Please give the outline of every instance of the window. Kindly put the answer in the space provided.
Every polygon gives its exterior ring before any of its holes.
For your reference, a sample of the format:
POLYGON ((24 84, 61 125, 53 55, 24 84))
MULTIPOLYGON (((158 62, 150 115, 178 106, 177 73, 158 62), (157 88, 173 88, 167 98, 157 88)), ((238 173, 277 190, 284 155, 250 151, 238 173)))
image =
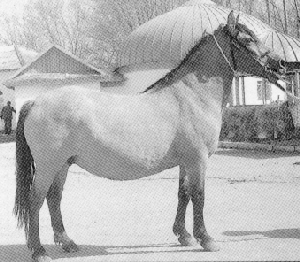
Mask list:
POLYGON ((268 82, 270 81, 266 81, 266 100, 270 100, 271 102, 272 98, 272 88, 270 83, 268 82))
POLYGON ((258 100, 264 100, 262 101, 270 100, 271 102, 272 96, 272 89, 271 85, 267 80, 263 81, 259 80, 261 81, 257 81, 257 96, 258 100), (265 85, 265 89, 264 87, 265 85))
POLYGON ((262 81, 257 81, 257 96, 258 100, 263 100, 262 89, 262 81))

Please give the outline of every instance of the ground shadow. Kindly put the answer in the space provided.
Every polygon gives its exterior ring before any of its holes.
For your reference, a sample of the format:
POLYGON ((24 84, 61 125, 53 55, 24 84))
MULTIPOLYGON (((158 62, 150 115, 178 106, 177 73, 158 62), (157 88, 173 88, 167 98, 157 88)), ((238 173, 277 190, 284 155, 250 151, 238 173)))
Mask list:
POLYGON ((232 149, 220 149, 214 154, 218 155, 225 156, 239 157, 255 159, 270 159, 281 158, 286 157, 299 156, 299 153, 295 152, 296 153, 280 152, 275 152, 259 150, 252 150, 232 149))
POLYGON ((228 236, 239 237, 243 236, 256 235, 262 235, 263 237, 270 238, 292 239, 300 239, 300 229, 298 228, 293 228, 291 229, 281 229, 266 231, 227 231, 223 232, 223 235, 228 236))
MULTIPOLYGON (((152 245, 130 246, 104 246, 82 245, 79 246, 79 251, 74 253, 67 253, 63 252, 59 246, 51 245, 44 245, 45 249, 46 249, 49 256, 53 259, 73 258, 98 256, 121 255, 142 254, 158 253, 191 252, 205 252, 200 246, 186 248, 176 244, 171 244, 169 245, 152 245)), ((2 245, 0 248, 0 262, 32 262, 31 258, 31 254, 26 245, 2 245)))

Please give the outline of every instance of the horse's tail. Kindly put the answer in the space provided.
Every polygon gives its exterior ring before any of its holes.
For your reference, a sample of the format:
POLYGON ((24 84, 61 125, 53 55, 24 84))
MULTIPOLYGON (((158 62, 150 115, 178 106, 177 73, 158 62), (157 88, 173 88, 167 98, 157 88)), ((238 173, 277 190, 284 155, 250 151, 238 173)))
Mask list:
POLYGON ((24 123, 34 103, 33 101, 27 101, 22 107, 19 114, 16 131, 16 196, 15 200, 14 213, 17 217, 19 227, 24 227, 26 239, 28 239, 29 220, 30 202, 30 193, 34 175, 35 170, 33 157, 32 157, 30 149, 25 138, 24 131, 24 123))

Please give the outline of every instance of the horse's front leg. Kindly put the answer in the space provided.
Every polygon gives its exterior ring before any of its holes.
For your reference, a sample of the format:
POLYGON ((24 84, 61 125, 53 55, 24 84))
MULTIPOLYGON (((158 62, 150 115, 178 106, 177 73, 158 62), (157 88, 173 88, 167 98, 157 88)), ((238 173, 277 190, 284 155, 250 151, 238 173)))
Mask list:
POLYGON ((187 231, 185 227, 185 221, 186 209, 188 204, 190 200, 190 196, 188 190, 188 179, 186 175, 185 167, 182 165, 180 165, 179 183, 178 194, 178 200, 177 213, 174 225, 173 226, 173 230, 174 234, 178 237, 178 240, 182 246, 193 246, 197 244, 197 242, 187 231))
POLYGON ((190 162, 186 168, 187 176, 189 180, 189 191, 193 205, 193 235, 204 249, 206 251, 210 251, 212 252, 220 250, 213 238, 211 238, 207 232, 204 221, 203 213, 205 196, 205 175, 206 173, 208 156, 206 154, 204 157, 196 161, 190 162))

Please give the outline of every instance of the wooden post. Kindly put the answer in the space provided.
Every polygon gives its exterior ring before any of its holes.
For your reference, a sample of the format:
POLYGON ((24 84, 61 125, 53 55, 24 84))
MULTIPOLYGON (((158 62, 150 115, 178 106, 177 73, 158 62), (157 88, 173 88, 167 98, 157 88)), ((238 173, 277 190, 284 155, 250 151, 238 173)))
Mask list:
POLYGON ((294 84, 295 84, 294 88, 294 92, 295 96, 300 97, 300 70, 296 70, 295 73, 295 79, 294 84))
POLYGON ((230 98, 229 102, 230 100, 230 106, 235 106, 235 94, 234 96, 235 92, 234 90, 235 88, 233 83, 231 86, 231 91, 230 98))
POLYGON ((241 87, 242 91, 241 89, 242 93, 242 104, 245 105, 246 105, 246 101, 245 90, 245 77, 241 77, 241 87))
POLYGON ((266 80, 264 77, 262 80, 262 102, 264 106, 266 103, 266 80))
POLYGON ((236 106, 239 106, 240 105, 240 101, 239 97, 240 99, 239 88, 239 77, 235 77, 235 92, 236 106))

